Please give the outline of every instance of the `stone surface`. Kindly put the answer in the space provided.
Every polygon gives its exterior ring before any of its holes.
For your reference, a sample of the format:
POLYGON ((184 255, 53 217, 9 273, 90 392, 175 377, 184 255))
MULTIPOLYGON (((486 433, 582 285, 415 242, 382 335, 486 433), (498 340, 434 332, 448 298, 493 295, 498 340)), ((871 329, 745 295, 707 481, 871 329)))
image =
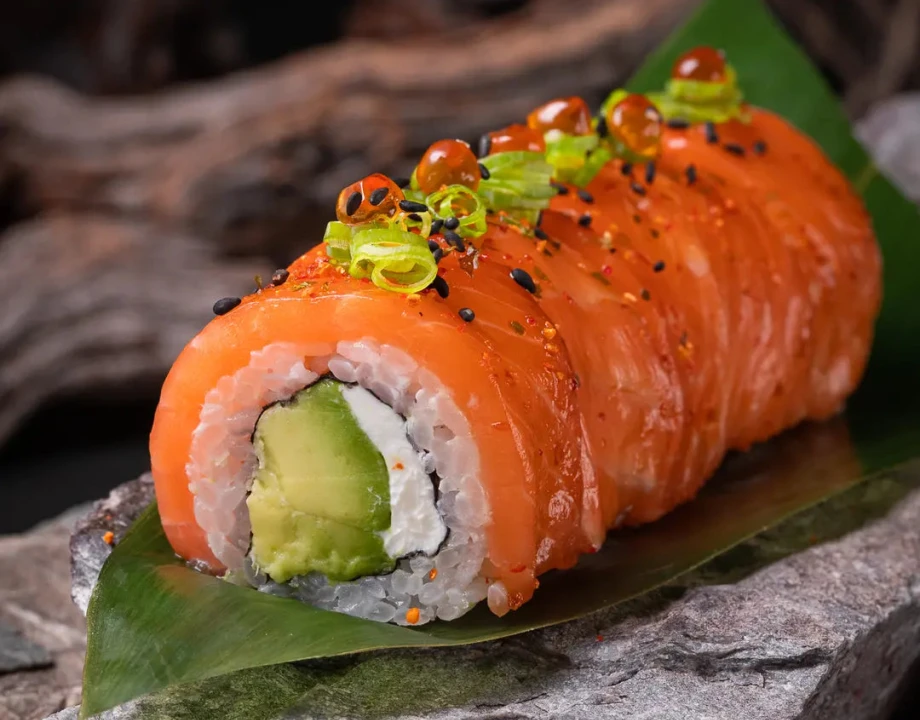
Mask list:
MULTIPOLYGON (((12 720, 40 718, 65 706, 79 702, 83 655, 85 648, 85 622, 80 612, 69 600, 70 595, 68 539, 75 519, 75 512, 68 513, 23 535, 0 537, 0 626, 11 628, 27 641, 42 649, 53 665, 21 672, 0 673, 0 720, 12 720)), ((0 641, 5 646, 7 641, 5 635, 0 641)))
POLYGON ((857 135, 871 152, 878 166, 915 202, 920 202, 920 92, 895 97, 874 107, 857 127, 857 135))
POLYGON ((13 628, 0 624, 0 674, 8 672, 46 667, 52 664, 51 654, 44 648, 25 638, 13 628))
MULTIPOLYGON (((336 667, 345 677, 328 676, 330 698, 316 695, 314 673, 322 672, 322 663, 305 663, 304 675, 284 680, 293 696, 302 690, 311 711, 289 711, 285 719, 355 716, 347 696, 358 681, 376 698, 374 664, 409 662, 414 674, 436 674, 452 667, 461 676, 491 675, 490 685, 478 695, 463 688, 446 688, 437 704, 448 709, 411 711, 401 717, 453 720, 460 718, 571 718, 738 719, 856 720, 887 717, 907 672, 920 651, 920 490, 914 490, 876 521, 833 541, 797 553, 781 545, 832 523, 856 507, 887 507, 885 498, 904 497, 906 484, 920 485, 920 462, 898 475, 870 483, 741 546, 727 556, 641 600, 567 624, 504 641, 451 650, 360 656, 336 667), (761 568, 737 582, 725 582, 754 559, 761 568), (788 551, 792 556, 770 562, 788 551)), ((149 500, 151 489, 147 480, 125 485, 81 523, 72 543, 77 558, 96 569, 108 552, 96 540, 104 527, 121 526, 149 500)), ((132 703, 102 716, 106 720, 170 716, 166 708, 173 699, 132 703)), ((377 708, 375 715, 398 716, 406 696, 377 708)), ((92 581, 92 571, 74 575, 76 586, 92 581)), ((75 709, 55 715, 55 720, 72 720, 75 709)), ((89 587, 75 587, 76 598, 88 596, 89 587)), ((244 686, 246 677, 229 685, 244 686)))

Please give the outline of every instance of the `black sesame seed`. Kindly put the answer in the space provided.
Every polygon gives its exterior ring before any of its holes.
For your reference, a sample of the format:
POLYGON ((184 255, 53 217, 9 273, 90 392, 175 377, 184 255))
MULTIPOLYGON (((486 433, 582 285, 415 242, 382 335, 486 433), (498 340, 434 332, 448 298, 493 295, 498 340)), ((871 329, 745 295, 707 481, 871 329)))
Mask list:
POLYGON ((589 204, 594 202, 594 198, 592 194, 587 190, 582 188, 577 191, 578 198, 584 202, 589 204))
POLYGON ((549 238, 546 232, 538 227, 534 229, 534 235, 540 240, 548 240, 549 238))
POLYGON ((289 271, 285 269, 278 269, 273 273, 271 281, 272 285, 279 286, 285 283, 289 277, 289 271))
POLYGON ((459 218, 453 217, 446 218, 443 223, 444 227, 449 230, 455 230, 459 227, 460 223, 459 218))
POLYGON ((628 162, 624 162, 621 167, 621 171, 622 175, 627 176, 631 175, 633 167, 631 163, 628 162))
POLYGON ((690 124, 688 120, 681 118, 673 118, 667 121, 667 127, 674 129, 684 129, 689 128, 690 124))
POLYGON ((532 278, 525 270, 519 268, 515 268, 511 271, 510 275, 515 282, 530 293, 536 293, 536 287, 532 278))
POLYGON ((437 265, 443 259, 444 255, 444 251, 439 246, 432 254, 437 265))
POLYGON ((567 195, 569 191, 568 187, 562 184, 554 182, 551 182, 551 186, 556 189, 557 195, 567 195))
POLYGON ((635 193, 641 196, 646 196, 646 188, 641 184, 637 182, 633 182, 630 186, 631 190, 635 193))
POLYGON ((422 220, 422 216, 417 213, 410 213, 407 217, 411 220, 412 220, 416 222, 421 222, 422 220))
POLYGON ((744 147, 742 145, 734 143, 726 143, 723 147, 726 151, 731 153, 737 156, 741 157, 745 156, 746 152, 744 147))
POLYGON ((758 155, 763 155, 766 153, 767 147, 766 143, 761 140, 754 143, 753 148, 754 153, 758 155))
POLYGON ((689 186, 695 183, 697 179, 697 174, 695 166, 696 165, 690 164, 685 168, 685 173, 689 186))
POLYGON ((657 273, 662 272, 665 268, 665 262, 659 259, 653 266, 653 271, 657 273))
POLYGON ((398 187, 403 188, 408 187, 411 183, 411 178, 407 177, 400 176, 398 177, 393 177, 392 180, 398 187))
POLYGON ((706 141, 711 144, 719 143, 719 137, 713 122, 710 121, 705 123, 704 127, 705 131, 706 141))
POLYGON ((650 234, 653 239, 658 239, 660 234, 658 230, 654 228, 650 229, 650 234))
POLYGON ((608 136, 609 132, 606 121, 605 117, 599 117, 596 128, 596 132, 601 139, 608 136))
POLYGON ((408 199, 404 199, 399 202, 399 208, 408 213, 415 212, 428 212, 429 210, 428 206, 423 203, 416 202, 408 199))
POLYGON ((590 227, 592 220, 592 216, 586 212, 585 214, 581 215, 578 220, 578 224, 583 227, 590 227))
POLYGON ((473 310, 469 308, 462 308, 457 312, 461 319, 468 323, 473 321, 475 318, 475 314, 473 310))
POLYGON ((241 304, 241 298, 237 297, 224 297, 215 302, 212 309, 215 315, 224 315, 241 304))
POLYGON ((432 222, 431 231, 432 234, 436 234, 439 233, 444 223, 443 219, 437 219, 432 222))
POLYGON ((479 138, 478 149, 478 157, 484 157, 488 156, 491 152, 491 138, 489 134, 484 134, 479 138))
POLYGON ((442 234, 447 242, 461 252, 465 252, 465 246, 462 237, 458 234, 452 231, 446 231, 442 234))
POLYGON ((379 206, 385 199, 389 193, 389 187, 380 187, 373 191, 369 197, 369 201, 372 206, 379 206))
POLYGON ((652 184, 655 178, 656 174, 656 164, 652 161, 648 161, 645 166, 645 180, 647 184, 652 184))
POLYGON ((649 301, 651 298, 650 292, 646 289, 642 289, 640 295, 641 299, 645 301, 649 301))
POLYGON ((440 276, 436 276, 430 285, 438 294, 442 299, 446 299, 449 295, 450 290, 447 282, 440 276))
POLYGON ((544 217, 542 208, 538 213, 535 223, 534 223, 536 228, 542 225, 543 217, 544 217))
POLYGON ((488 180, 491 176, 491 175, 487 167, 482 163, 477 163, 480 171, 481 177, 484 180, 488 180))
POLYGON ((429 250, 433 253, 440 249, 440 245, 437 241, 429 239, 428 244, 429 250))
POLYGON ((616 248, 611 246, 609 249, 609 251, 611 254, 616 253, 616 248))
POLYGON ((359 208, 363 200, 362 195, 359 191, 353 191, 347 199, 345 208, 347 217, 355 214, 359 208))

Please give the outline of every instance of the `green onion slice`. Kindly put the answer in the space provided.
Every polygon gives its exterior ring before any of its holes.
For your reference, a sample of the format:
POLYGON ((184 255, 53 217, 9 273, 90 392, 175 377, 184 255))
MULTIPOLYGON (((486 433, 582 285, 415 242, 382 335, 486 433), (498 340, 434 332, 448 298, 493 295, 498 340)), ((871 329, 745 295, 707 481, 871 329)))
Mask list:
POLYGON ((528 151, 514 151, 493 154, 483 158, 480 162, 488 169, 490 177, 481 181, 478 192, 489 208, 533 221, 541 209, 548 207, 551 199, 557 193, 551 184, 554 168, 546 159, 543 153, 528 151))
POLYGON ((437 276, 437 264, 424 238, 417 234, 392 228, 373 227, 359 230, 354 234, 350 244, 351 257, 349 273, 358 279, 369 277, 376 286, 383 289, 407 294, 417 292, 427 287, 437 276))
POLYGON ((649 97, 659 108, 666 119, 680 118, 693 122, 723 122, 735 118, 745 121, 750 119, 742 107, 743 95, 738 87, 736 72, 729 64, 726 68, 726 80, 722 82, 709 82, 670 78, 663 93, 650 93, 649 97))
MULTIPOLYGON (((437 264, 428 246, 426 237, 399 226, 414 222, 397 216, 388 219, 392 224, 388 227, 376 224, 349 226, 337 221, 328 223, 324 239, 328 256, 337 264, 348 264, 349 273, 356 278, 369 278, 378 287, 385 290, 407 294, 417 292, 427 287, 437 275, 437 264)), ((426 213, 422 221, 430 231, 431 220, 430 215, 426 213)))
POLYGON ((547 147, 546 154, 546 160, 554 167, 554 177, 561 181, 575 184, 575 179, 583 169, 588 159, 589 154, 599 146, 599 136, 595 133, 584 135, 569 135, 556 130, 551 130, 544 135, 547 147))
POLYGON ((486 208, 480 196, 476 192, 465 186, 457 184, 447 186, 427 196, 423 201, 438 218, 445 219, 456 216, 460 224, 456 231, 461 237, 475 238, 484 234, 487 228, 486 215, 486 208))

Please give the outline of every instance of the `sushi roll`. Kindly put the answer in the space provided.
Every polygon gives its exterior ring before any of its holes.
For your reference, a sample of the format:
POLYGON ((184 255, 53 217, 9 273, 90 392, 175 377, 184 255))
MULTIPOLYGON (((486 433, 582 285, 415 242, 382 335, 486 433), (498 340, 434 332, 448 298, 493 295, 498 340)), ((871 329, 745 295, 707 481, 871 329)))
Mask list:
POLYGON ((730 66, 712 49, 698 48, 679 60, 666 91, 648 96, 613 92, 597 117, 580 98, 561 98, 538 108, 522 123, 483 136, 478 157, 464 141, 444 140, 430 146, 405 184, 374 174, 342 190, 324 240, 250 296, 217 301, 214 319, 182 351, 164 383, 149 443, 159 514, 171 546, 195 568, 261 590, 350 615, 406 625, 456 619, 483 601, 499 617, 531 600, 543 572, 571 567, 617 527, 651 522, 694 496, 730 450, 743 450, 807 419, 823 420, 838 412, 863 375, 880 301, 881 261, 868 215, 853 190, 812 141, 775 115, 744 103, 730 66))

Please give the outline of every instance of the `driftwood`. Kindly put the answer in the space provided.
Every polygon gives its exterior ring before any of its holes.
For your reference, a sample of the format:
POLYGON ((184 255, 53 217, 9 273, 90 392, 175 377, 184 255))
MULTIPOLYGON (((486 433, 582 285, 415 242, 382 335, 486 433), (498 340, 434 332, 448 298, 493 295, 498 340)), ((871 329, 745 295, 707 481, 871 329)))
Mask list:
POLYGON ((578 9, 548 0, 530 4, 527 11, 485 24, 454 42, 432 36, 408 43, 353 39, 241 74, 159 95, 125 99, 89 99, 48 80, 19 79, 0 86, 0 206, 6 206, 7 228, 0 237, 0 442, 33 408, 62 393, 108 386, 135 387, 140 380, 160 380, 180 347, 207 321, 214 298, 251 291, 254 276, 289 260, 318 241, 339 188, 372 170, 404 175, 429 143, 445 135, 473 139, 482 131, 518 119, 539 102, 556 95, 578 93, 597 104, 696 3, 683 0, 634 0, 582 2, 578 9))

